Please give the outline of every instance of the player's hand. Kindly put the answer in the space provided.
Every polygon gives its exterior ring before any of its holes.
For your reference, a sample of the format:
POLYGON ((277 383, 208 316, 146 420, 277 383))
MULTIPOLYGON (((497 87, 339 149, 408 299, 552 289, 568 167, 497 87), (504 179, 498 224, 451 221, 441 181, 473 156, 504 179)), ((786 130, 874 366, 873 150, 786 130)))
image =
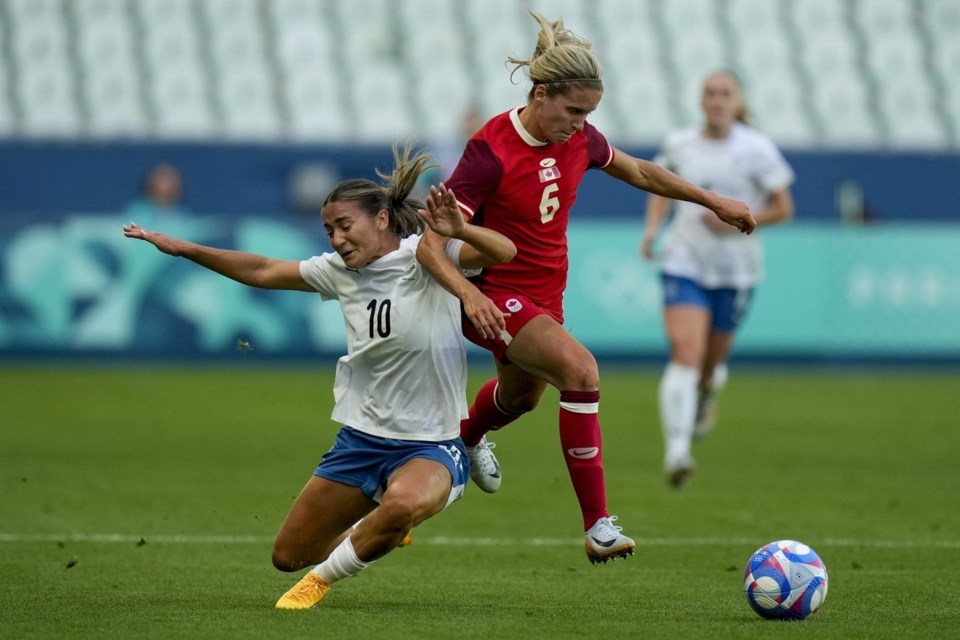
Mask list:
POLYGON ((641 239, 639 249, 640 256, 649 261, 654 261, 655 259, 653 248, 656 238, 656 234, 645 233, 641 239))
POLYGON ((497 340, 506 327, 505 318, 510 314, 505 314, 486 296, 474 287, 470 293, 462 298, 464 312, 474 326, 481 335, 490 340, 497 340))
POLYGON ((421 216, 433 232, 445 237, 457 237, 463 230, 466 223, 458 206, 455 194, 441 182, 438 188, 431 185, 430 192, 426 199, 427 210, 418 210, 421 216))
POLYGON ((717 218, 727 224, 736 228, 742 233, 749 234, 753 232, 757 225, 756 221, 751 214, 746 204, 740 201, 720 197, 713 211, 717 218))
POLYGON ((146 229, 139 226, 133 222, 123 227, 125 237, 140 239, 152 244, 159 250, 164 253, 174 256, 179 256, 181 247, 182 241, 162 233, 157 232, 146 229))

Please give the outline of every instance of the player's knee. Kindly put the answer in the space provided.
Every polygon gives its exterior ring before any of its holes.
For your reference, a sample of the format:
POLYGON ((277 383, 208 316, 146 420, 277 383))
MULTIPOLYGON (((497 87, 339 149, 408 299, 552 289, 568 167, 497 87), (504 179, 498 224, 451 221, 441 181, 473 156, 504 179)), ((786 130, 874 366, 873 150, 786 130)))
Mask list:
POLYGON ((523 390, 498 397, 498 405, 505 411, 513 415, 520 415, 532 411, 538 406, 541 394, 535 390, 523 390))
POLYGON ((303 568, 306 564, 303 559, 298 557, 294 554, 285 549, 275 546, 272 553, 272 562, 275 568, 284 572, 294 572, 303 568))
POLYGON ((592 354, 586 353, 586 354, 572 362, 565 368, 561 390, 586 391, 591 391, 599 388, 599 370, 595 359, 592 354))
POLYGON ((384 496, 380 509, 385 517, 383 521, 390 530, 403 533, 407 532, 422 520, 425 509, 425 504, 419 492, 415 491, 400 491, 384 496))

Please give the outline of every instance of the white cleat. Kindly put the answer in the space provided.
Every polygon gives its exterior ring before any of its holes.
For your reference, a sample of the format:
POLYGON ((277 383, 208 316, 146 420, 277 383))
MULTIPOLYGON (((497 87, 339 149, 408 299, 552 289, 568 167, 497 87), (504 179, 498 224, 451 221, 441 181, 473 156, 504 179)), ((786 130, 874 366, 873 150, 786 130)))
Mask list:
POLYGON ((667 482, 672 488, 681 489, 685 487, 689 482, 694 471, 695 465, 693 460, 689 455, 681 459, 668 462, 665 466, 665 470, 667 482))
POLYGON ((592 564, 605 563, 609 560, 617 558, 626 558, 634 553, 635 540, 621 534, 622 527, 613 525, 618 517, 613 515, 608 517, 600 518, 585 534, 585 550, 589 560, 592 564))
POLYGON ((473 447, 466 447, 470 463, 470 476, 477 486, 484 492, 493 493, 499 489, 501 484, 501 473, 499 464, 492 450, 497 445, 487 442, 484 436, 479 444, 473 447))

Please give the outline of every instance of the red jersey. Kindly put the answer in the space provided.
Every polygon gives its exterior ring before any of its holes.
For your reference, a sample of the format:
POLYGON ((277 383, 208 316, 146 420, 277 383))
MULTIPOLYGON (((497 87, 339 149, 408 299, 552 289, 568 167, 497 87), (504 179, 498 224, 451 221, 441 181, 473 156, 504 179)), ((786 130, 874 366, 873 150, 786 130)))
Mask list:
POLYGON ((517 255, 510 263, 487 267, 474 281, 483 292, 522 294, 562 321, 562 297, 566 286, 568 266, 567 230, 570 210, 575 201, 578 187, 587 169, 606 167, 613 159, 614 151, 600 132, 588 123, 564 143, 544 143, 533 138, 522 126, 519 119, 520 107, 492 118, 468 142, 460 161, 446 185, 454 191, 461 209, 474 223, 500 232, 516 243, 517 255))

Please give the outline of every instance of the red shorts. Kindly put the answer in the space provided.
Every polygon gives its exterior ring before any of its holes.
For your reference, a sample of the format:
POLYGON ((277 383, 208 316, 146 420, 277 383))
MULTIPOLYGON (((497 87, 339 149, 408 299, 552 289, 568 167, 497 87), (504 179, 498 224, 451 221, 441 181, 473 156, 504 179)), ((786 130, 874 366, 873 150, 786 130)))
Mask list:
POLYGON ((494 293, 484 292, 504 314, 511 314, 505 318, 506 330, 502 333, 500 338, 493 340, 483 337, 464 313, 461 318, 463 335, 473 343, 489 351, 501 362, 505 364, 510 362, 506 355, 506 351, 512 339, 520 330, 525 325, 537 316, 545 314, 562 324, 563 320, 562 312, 549 309, 542 308, 524 296, 511 293, 494 293))

